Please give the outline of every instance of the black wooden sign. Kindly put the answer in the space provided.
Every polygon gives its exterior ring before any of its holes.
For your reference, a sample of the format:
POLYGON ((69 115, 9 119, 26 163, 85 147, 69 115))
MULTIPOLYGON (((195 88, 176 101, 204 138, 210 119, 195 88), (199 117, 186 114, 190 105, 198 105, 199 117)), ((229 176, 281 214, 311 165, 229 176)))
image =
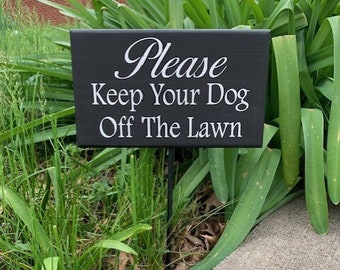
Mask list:
POLYGON ((269 31, 265 30, 72 30, 71 35, 72 57, 78 144, 82 146, 214 146, 260 146, 262 143, 265 95, 269 47, 269 31))

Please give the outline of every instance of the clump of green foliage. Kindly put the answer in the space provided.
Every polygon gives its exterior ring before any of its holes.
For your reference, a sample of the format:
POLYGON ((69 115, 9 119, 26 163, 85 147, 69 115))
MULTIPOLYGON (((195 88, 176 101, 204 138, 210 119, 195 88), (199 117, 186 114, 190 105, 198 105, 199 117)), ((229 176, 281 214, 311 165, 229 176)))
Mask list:
MULTIPOLYGON (((127 0, 125 5, 111 0, 95 0, 92 7, 85 7, 75 0, 69 0, 69 7, 46 0, 39 0, 59 9, 63 13, 79 21, 79 26, 96 29, 164 29, 168 28, 189 29, 270 29, 272 36, 263 147, 252 149, 200 149, 184 166, 174 190, 174 224, 188 204, 194 192, 209 175, 212 170, 219 170, 220 174, 210 174, 212 183, 219 200, 224 203, 227 225, 219 241, 203 261, 193 268, 200 269, 210 269, 231 252, 243 241, 253 226, 269 213, 301 193, 298 189, 300 182, 305 192, 307 207, 312 224, 318 233, 325 234, 328 230, 328 198, 336 205, 340 200, 340 146, 338 138, 340 127, 338 119, 340 107, 339 49, 340 43, 340 0, 280 0, 276 1, 232 0, 127 0)), ((6 250, 17 248, 15 254, 23 253, 34 261, 34 265, 41 266, 45 259, 52 263, 56 257, 61 270, 71 264, 84 266, 78 261, 77 247, 79 234, 79 213, 92 208, 83 202, 84 194, 77 187, 78 183, 83 184, 86 177, 98 177, 111 166, 115 166, 117 172, 113 190, 104 181, 103 186, 92 186, 100 193, 86 198, 102 198, 106 191, 121 204, 132 217, 130 223, 123 213, 115 216, 109 236, 114 238, 113 230, 118 233, 129 225, 138 227, 142 221, 156 228, 156 234, 143 235, 144 240, 134 237, 129 241, 141 258, 144 250, 158 251, 157 260, 139 260, 148 263, 149 269, 161 267, 165 232, 162 228, 163 211, 158 211, 155 202, 162 204, 164 185, 154 191, 155 179, 162 179, 163 174, 155 168, 165 160, 160 157, 158 165, 151 162, 156 150, 117 149, 93 150, 93 155, 87 156, 89 152, 78 149, 71 156, 62 142, 73 141, 75 132, 70 50, 69 41, 57 41, 65 51, 11 61, 11 71, 6 73, 9 79, 19 75, 20 80, 15 79, 11 93, 20 93, 5 96, 18 101, 12 110, 10 121, 3 119, 4 126, 0 139, 5 154, 1 163, 3 193, 2 200, 6 202, 7 221, 15 212, 17 219, 7 227, 19 229, 6 231, 8 243, 20 243, 21 250, 14 245, 6 246, 6 250), (140 176, 148 181, 146 192, 160 194, 148 202, 154 207, 148 213, 144 211, 136 191, 140 176), (25 215, 17 213, 15 204, 11 202, 10 197, 28 203, 28 209, 36 212, 34 220, 27 224, 25 215), (29 238, 36 228, 47 231, 39 239, 29 238), (34 151, 38 147, 49 149, 42 158, 34 151), (48 253, 40 253, 36 249, 28 248, 33 242, 48 253), (54 219, 57 226, 52 226, 47 220, 54 219), (37 190, 42 194, 40 201, 35 195, 37 190), (46 219, 45 212, 56 210, 46 219), (73 168, 71 162, 78 160, 77 168, 73 168), (59 226, 57 216, 65 218, 59 226), (78 158, 85 156, 86 163, 80 162, 78 158), (32 178, 37 178, 40 184, 33 184, 32 178), (156 247, 148 244, 158 239, 156 247), (59 239, 70 239, 67 245, 59 239), (38 161, 42 159, 46 161, 42 167, 38 161), (15 117, 23 114, 35 117, 15 117), (71 221, 78 226, 67 226, 71 221), (23 229, 15 224, 25 225, 23 229), (49 249, 50 243, 55 249, 49 249)), ((95 259, 102 258, 102 249, 98 248, 95 259)), ((26 259, 22 259, 21 264, 28 264, 26 259)))

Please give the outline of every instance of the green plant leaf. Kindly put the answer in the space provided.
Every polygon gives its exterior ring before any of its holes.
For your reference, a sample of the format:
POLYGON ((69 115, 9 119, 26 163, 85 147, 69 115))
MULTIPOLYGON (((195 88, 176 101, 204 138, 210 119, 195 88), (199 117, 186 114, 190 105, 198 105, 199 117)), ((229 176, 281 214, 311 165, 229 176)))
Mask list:
POLYGON ((195 23, 196 27, 197 28, 210 29, 212 26, 211 19, 210 17, 206 6, 202 0, 185 0, 183 4, 183 7, 185 12, 190 19, 195 23))
POLYGON ((288 34, 293 34, 295 30, 295 21, 294 8, 294 4, 293 0, 281 0, 277 5, 270 15, 264 23, 263 28, 266 29, 272 29, 272 31, 276 30, 274 28, 275 24, 280 17, 278 16, 280 16, 282 12, 288 12, 288 16, 284 15, 285 21, 283 24, 286 26, 288 34))
POLYGON ((240 155, 237 166, 235 180, 236 178, 235 187, 235 197, 240 197, 248 183, 249 179, 259 160, 269 143, 278 130, 276 127, 269 125, 264 125, 263 140, 261 148, 251 148, 247 149, 247 153, 240 155))
MULTIPOLYGON (((150 18, 157 22, 161 25, 165 25, 166 23, 166 16, 164 11, 164 7, 162 1, 154 0, 146 0, 142 1, 138 1, 144 11, 142 12, 150 18)), ((179 21, 183 21, 183 18, 182 20, 179 21)))
POLYGON ((124 230, 113 235, 112 240, 121 241, 123 241, 129 238, 134 236, 139 233, 152 229, 152 226, 151 226, 147 224, 138 224, 130 228, 124 230))
POLYGON ((261 211, 261 217, 266 215, 275 209, 275 207, 285 200, 284 198, 289 194, 292 189, 288 187, 285 183, 283 176, 282 166, 282 162, 280 162, 277 170, 271 187, 266 198, 266 200, 261 211))
MULTIPOLYGON (((55 206, 57 216, 63 216, 62 213, 64 211, 65 203, 65 189, 62 181, 60 175, 60 170, 59 166, 57 167, 51 167, 47 169, 47 171, 52 183, 56 207, 55 206)), ((59 161, 59 156, 57 156, 57 160, 59 161)))
POLYGON ((300 91, 298 65, 296 36, 280 36, 272 39, 275 56, 278 80, 279 98, 279 115, 280 135, 284 178, 286 183, 289 187, 293 187, 298 181, 299 170, 300 148, 299 144, 300 140, 301 119, 300 112, 300 91))
POLYGON ((34 128, 48 122, 65 117, 66 116, 73 115, 75 110, 74 107, 73 107, 57 112, 53 114, 47 115, 40 118, 27 123, 22 126, 18 126, 10 130, 5 131, 2 133, 0 133, 0 143, 1 143, 11 138, 11 137, 21 133, 25 132, 30 129, 34 128))
POLYGON ((51 129, 44 129, 43 131, 39 132, 34 132, 33 136, 33 140, 30 138, 25 141, 26 145, 32 142, 36 143, 45 141, 49 141, 53 139, 54 138, 65 138, 69 136, 75 136, 76 134, 76 128, 75 124, 71 124, 71 125, 57 127, 55 131, 51 129))
POLYGON ((272 14, 275 7, 275 1, 261 0, 259 0, 257 1, 260 8, 264 16, 265 17, 269 17, 271 13, 272 14))
POLYGON ((333 45, 331 45, 322 48, 308 55, 306 60, 307 62, 309 72, 311 73, 320 69, 331 66, 334 64, 334 60, 333 53, 334 49, 333 45))
POLYGON ((238 247, 238 246, 246 237, 255 223, 257 218, 259 215, 271 185, 280 160, 280 152, 276 150, 271 150, 267 148, 264 152, 252 175, 251 176, 249 182, 240 199, 229 221, 219 240, 215 246, 205 258, 204 260, 193 267, 192 269, 211 269, 238 247))
POLYGON ((329 119, 328 136, 327 143, 327 176, 328 190, 329 196, 331 200, 334 204, 338 204, 340 201, 340 143, 339 135, 340 125, 340 57, 339 45, 340 47, 340 17, 333 17, 327 19, 331 27, 333 35, 334 43, 334 70, 333 95, 330 114, 329 119))
POLYGON ((256 23, 260 23, 264 20, 264 16, 262 11, 261 8, 260 8, 258 3, 254 0, 247 0, 248 5, 250 6, 253 12, 255 17, 256 23))
POLYGON ((240 148, 225 148, 224 151, 224 164, 225 168, 226 184, 228 187, 229 197, 229 201, 233 201, 236 199, 235 192, 235 188, 237 180, 236 179, 236 173, 239 149, 240 148))
POLYGON ((314 5, 311 18, 309 22, 309 26, 307 32, 306 39, 307 49, 306 49, 308 52, 308 46, 311 44, 313 39, 315 35, 318 19, 320 11, 320 4, 321 0, 315 0, 313 3, 314 5))
POLYGON ((174 203, 176 212, 180 212, 189 200, 192 194, 198 187, 201 182, 202 182, 209 172, 210 167, 209 163, 207 150, 203 150, 200 155, 191 165, 184 174, 175 186, 173 191, 174 203))
POLYGON ((226 203, 229 197, 229 190, 226 173, 225 162, 225 153, 224 148, 208 148, 208 153, 210 169, 210 174, 212 183, 216 196, 220 202, 225 203, 226 203))
POLYGON ((54 67, 53 68, 43 67, 38 67, 31 64, 31 65, 12 64, 11 66, 11 70, 15 72, 24 72, 32 74, 37 73, 62 79, 69 81, 72 81, 72 76, 71 69, 54 67))
POLYGON ((60 259, 59 257, 48 257, 43 260, 43 267, 42 265, 41 270, 58 270, 58 266, 60 259))
POLYGON ((143 224, 137 224, 132 227, 117 233, 111 238, 102 240, 91 246, 85 250, 79 259, 79 265, 84 265, 85 269, 89 269, 94 266, 102 251, 97 249, 113 249, 125 252, 131 254, 138 255, 136 251, 132 248, 126 244, 120 241, 125 240, 138 234, 152 229, 151 225, 143 224), (121 238, 123 240, 117 240, 121 238))
POLYGON ((297 45, 298 53, 299 75, 300 85, 304 92, 308 100, 316 107, 320 108, 322 107, 319 100, 314 87, 312 78, 311 77, 307 66, 306 59, 305 50, 305 46, 304 31, 299 31, 297 34, 297 45))
POLYGON ((306 17, 302 10, 298 6, 294 5, 294 11, 287 9, 283 12, 282 11, 276 19, 273 26, 271 28, 271 33, 272 37, 277 36, 289 34, 295 34, 296 32, 305 28, 308 26, 308 22, 306 17), (288 12, 288 17, 287 15, 288 12))
POLYGON ((328 211, 326 190, 324 173, 323 147, 324 143, 323 136, 324 127, 323 122, 323 115, 321 111, 317 109, 302 109, 301 116, 304 137, 305 159, 305 193, 307 210, 312 224, 316 231, 320 234, 327 234, 328 230, 328 211))
POLYGON ((212 29, 217 29, 222 28, 222 24, 220 28, 220 22, 221 22, 219 17, 219 13, 217 0, 211 0, 207 2, 206 3, 208 8, 211 21, 211 25, 212 29))
POLYGON ((16 193, 7 187, 5 186, 0 186, 0 199, 10 206, 13 210, 16 215, 17 215, 32 234, 33 237, 41 248, 43 254, 47 254, 54 253, 52 245, 47 233, 39 222, 38 219, 32 209, 30 209, 25 201, 16 193))
POLYGON ((228 24, 230 28, 232 28, 242 24, 242 19, 240 5, 240 1, 238 0, 224 0, 225 9, 227 16, 228 24))
POLYGON ((118 10, 121 14, 123 18, 124 18, 127 25, 134 29, 149 29, 150 27, 147 22, 147 20, 143 19, 145 16, 130 8, 124 5, 120 5, 118 8, 118 10))
POLYGON ((334 15, 335 14, 335 10, 338 5, 339 5, 340 1, 340 0, 326 0, 328 1, 323 0, 320 6, 320 13, 318 19, 319 19, 319 23, 321 23, 328 17, 330 17, 334 15))
POLYGON ((138 255, 136 251, 127 245, 119 241, 115 240, 103 240, 94 245, 94 247, 108 249, 113 249, 125 252, 131 254, 138 255))
POLYGON ((319 81, 315 86, 318 91, 329 100, 331 101, 333 98, 333 90, 334 92, 333 79, 328 77, 319 81))
POLYGON ((176 29, 180 29, 183 28, 184 11, 183 8, 183 0, 168 0, 167 2, 168 10, 169 16, 168 14, 170 24, 170 28, 176 29))
POLYGON ((329 45, 329 41, 331 38, 331 29, 330 29, 328 21, 327 20, 322 23, 313 39, 311 44, 308 44, 309 48, 308 46, 307 56, 309 56, 311 54, 315 53, 327 45, 329 45))

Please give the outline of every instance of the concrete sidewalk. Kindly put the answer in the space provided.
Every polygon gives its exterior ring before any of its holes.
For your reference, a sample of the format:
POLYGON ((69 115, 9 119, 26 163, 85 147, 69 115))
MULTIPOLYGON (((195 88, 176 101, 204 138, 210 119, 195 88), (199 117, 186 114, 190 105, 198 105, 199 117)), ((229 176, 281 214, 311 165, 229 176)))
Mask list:
POLYGON ((313 230, 308 217, 304 197, 302 196, 289 203, 272 214, 254 228, 250 234, 240 247, 215 268, 215 270, 310 270, 336 270, 340 269, 340 206, 336 206, 329 204, 330 209, 329 216, 330 223, 328 235, 324 236, 319 235, 313 230))

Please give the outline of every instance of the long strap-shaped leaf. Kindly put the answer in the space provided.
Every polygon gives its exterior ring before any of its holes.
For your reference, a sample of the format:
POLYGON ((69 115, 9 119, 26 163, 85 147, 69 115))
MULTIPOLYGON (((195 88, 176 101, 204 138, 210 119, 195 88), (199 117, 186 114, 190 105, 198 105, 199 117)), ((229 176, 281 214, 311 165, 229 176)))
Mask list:
POLYGON ((21 220, 31 233, 33 238, 40 247, 44 255, 54 255, 55 252, 52 246, 52 244, 45 229, 43 228, 38 219, 31 209, 28 207, 26 202, 14 192, 6 186, 0 186, 0 198, 2 202, 4 202, 10 206, 14 212, 21 220))
POLYGON ((286 11, 288 11, 289 18, 287 23, 286 26, 288 26, 288 31, 289 33, 293 33, 295 29, 294 9, 294 2, 291 0, 281 0, 277 5, 271 14, 268 18, 263 28, 271 29, 274 30, 272 28, 274 24, 281 12, 286 11))
POLYGON ((183 2, 183 7, 186 14, 195 24, 196 28, 204 28, 202 29, 208 28, 208 29, 212 27, 211 18, 209 15, 208 11, 206 6, 202 0, 187 0, 183 2))
POLYGON ((264 125, 263 140, 261 148, 251 148, 247 149, 247 153, 240 155, 237 166, 235 180, 236 178, 235 185, 235 197, 241 196, 248 183, 249 179, 259 160, 269 143, 278 130, 276 127, 269 125, 264 125))
POLYGON ((232 28, 237 26, 241 24, 242 20, 241 12, 240 8, 240 4, 238 0, 224 0, 225 9, 227 16, 228 21, 229 23, 229 27, 232 28))
POLYGON ((299 69, 299 73, 300 85, 305 94, 307 98, 312 104, 318 108, 322 107, 319 100, 317 95, 307 66, 305 52, 305 44, 304 31, 300 31, 297 35, 298 57, 299 69))
POLYGON ((182 208, 187 204, 190 199, 190 197, 194 191, 204 179, 209 172, 209 166, 207 150, 203 150, 200 155, 192 164, 186 171, 185 173, 179 181, 175 186, 173 192, 175 213, 181 212, 182 208))
POLYGON ((326 1, 322 1, 320 8, 319 22, 323 22, 326 18, 332 16, 335 8, 338 6, 340 1, 338 0, 328 0, 326 1))
POLYGON ((183 21, 184 15, 183 4, 183 0, 167 0, 168 13, 170 24, 170 28, 180 29, 183 28, 183 21))
POLYGON ((209 10, 209 14, 211 19, 211 25, 213 29, 223 28, 224 25, 223 24, 219 17, 219 12, 217 0, 211 0, 206 2, 207 5, 209 10))
POLYGON ((96 260, 99 258, 99 254, 102 254, 107 249, 113 249, 118 250, 137 255, 136 251, 127 245, 121 242, 127 239, 145 231, 151 230, 152 228, 150 225, 141 223, 134 226, 125 230, 124 230, 108 239, 104 239, 89 247, 85 250, 78 260, 79 265, 82 266, 82 269, 92 269, 97 262, 96 260))
POLYGON ((162 25, 166 24, 165 23, 164 8, 162 1, 156 0, 145 0, 141 1, 137 0, 127 0, 127 2, 128 6, 142 14, 146 15, 146 11, 148 16, 162 25))
POLYGON ((299 77, 297 51, 296 38, 293 34, 292 36, 281 36, 272 39, 275 56, 278 79, 279 97, 279 116, 280 134, 282 154, 283 164, 283 174, 287 186, 292 187, 298 182, 300 151, 300 131, 301 127, 300 120, 300 96, 299 77))
POLYGON ((252 10, 256 21, 258 23, 262 22, 264 20, 264 16, 263 11, 259 6, 259 4, 254 0, 246 0, 249 6, 252 10))
POLYGON ((238 157, 239 148, 225 148, 224 151, 224 162, 225 166, 226 180, 228 186, 229 196, 229 200, 233 202, 236 198, 235 189, 236 181, 237 181, 236 177, 236 173, 238 157))
POLYGON ((334 204, 338 204, 340 201, 340 134, 340 75, 340 52, 339 48, 340 44, 340 16, 334 17, 328 19, 331 26, 333 35, 334 43, 334 83, 333 96, 330 115, 329 120, 328 137, 327 144, 327 179, 329 196, 331 200, 334 204))
POLYGON ((328 230, 328 212, 327 199, 324 175, 323 144, 324 140, 323 139, 323 115, 321 111, 317 109, 302 109, 301 116, 304 137, 305 157, 305 195, 308 212, 312 225, 319 234, 326 234, 328 230))
POLYGON ((225 203, 226 203, 229 197, 229 191, 226 173, 225 165, 225 153, 224 148, 208 148, 208 153, 210 169, 210 174, 212 183, 216 196, 220 202, 225 203))
POLYGON ((55 120, 68 116, 73 115, 75 110, 74 106, 64 110, 48 115, 44 116, 40 118, 27 123, 22 126, 18 126, 10 130, 7 130, 2 133, 0 133, 0 143, 2 143, 7 140, 11 138, 11 136, 14 136, 21 133, 25 132, 30 129, 34 128, 43 124, 47 122, 52 122, 50 121, 55 120))
POLYGON ((262 0, 257 0, 258 4, 261 9, 262 13, 263 13, 264 17, 268 17, 273 11, 275 7, 275 3, 274 1, 262 0))
POLYGON ((211 269, 238 247, 238 246, 246 237, 254 225, 262 207, 271 185, 280 160, 280 152, 276 150, 271 150, 267 148, 263 154, 252 175, 246 188, 243 193, 237 206, 235 209, 233 214, 217 244, 202 262, 196 265, 193 269, 211 269))

